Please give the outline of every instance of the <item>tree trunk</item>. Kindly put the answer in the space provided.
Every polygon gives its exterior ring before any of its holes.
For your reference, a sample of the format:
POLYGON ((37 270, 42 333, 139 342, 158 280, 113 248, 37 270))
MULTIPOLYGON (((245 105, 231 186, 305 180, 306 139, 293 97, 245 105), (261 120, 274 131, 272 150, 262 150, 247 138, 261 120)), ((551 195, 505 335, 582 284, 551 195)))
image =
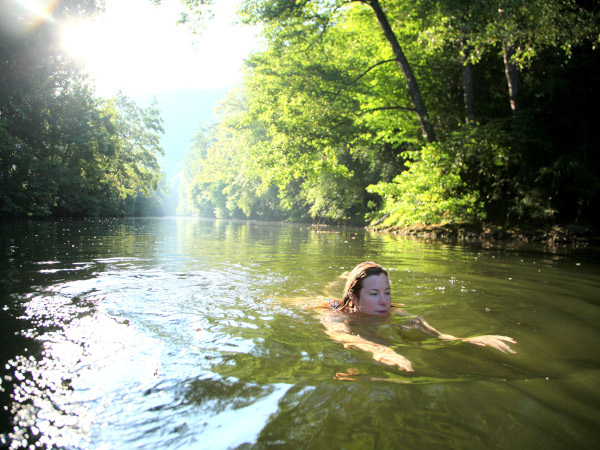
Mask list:
POLYGON ((365 0, 365 3, 369 5, 373 10, 385 36, 392 48, 397 64, 405 77, 407 89, 419 119, 424 136, 428 142, 434 142, 436 139, 433 126, 428 115, 427 109, 421 95, 418 84, 410 65, 404 54, 396 37, 378 0, 365 0))
POLYGON ((503 43, 503 55, 505 70, 508 86, 510 99, 510 103, 513 115, 517 114, 521 107, 519 99, 520 85, 520 76, 518 68, 512 59, 515 52, 514 48, 510 45, 503 43))
POLYGON ((466 123, 474 122, 476 118, 475 113, 475 100, 472 70, 472 63, 468 60, 469 54, 469 49, 465 47, 464 50, 464 60, 462 73, 463 77, 463 94, 465 110, 465 119, 466 123))

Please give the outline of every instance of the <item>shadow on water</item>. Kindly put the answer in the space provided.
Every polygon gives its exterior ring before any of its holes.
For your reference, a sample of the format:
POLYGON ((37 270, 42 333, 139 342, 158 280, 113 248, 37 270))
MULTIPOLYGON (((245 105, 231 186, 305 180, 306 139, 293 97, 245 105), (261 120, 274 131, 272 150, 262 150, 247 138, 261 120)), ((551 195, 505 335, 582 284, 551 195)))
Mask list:
POLYGON ((562 253, 414 241, 352 229, 319 229, 295 225, 174 218, 14 223, 0 232, 2 367, 0 439, 5 447, 136 448, 391 448, 403 447, 492 448, 591 448, 598 441, 600 419, 599 258, 580 249, 562 253), (364 260, 376 260, 388 268, 395 300, 442 331, 459 336, 498 334, 512 336, 519 342, 515 356, 467 344, 440 342, 402 329, 403 317, 352 324, 354 332, 390 346, 413 362, 414 374, 374 362, 369 354, 343 347, 326 336, 317 314, 298 299, 340 295, 343 285, 336 276, 364 260))

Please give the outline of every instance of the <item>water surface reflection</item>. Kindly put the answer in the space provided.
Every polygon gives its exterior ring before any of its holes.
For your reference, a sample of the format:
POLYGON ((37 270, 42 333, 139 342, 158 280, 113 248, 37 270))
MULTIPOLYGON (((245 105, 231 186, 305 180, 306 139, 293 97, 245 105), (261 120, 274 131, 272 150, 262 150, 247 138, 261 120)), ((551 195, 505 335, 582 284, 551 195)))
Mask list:
POLYGON ((179 218, 9 223, 0 234, 2 355, 2 440, 10 449, 28 446, 87 448, 260 448, 272 446, 320 448, 384 448, 406 446, 458 448, 591 447, 597 442, 600 415, 598 259, 596 253, 570 250, 558 253, 420 242, 352 229, 315 229, 300 225, 268 224, 179 218), (373 361, 368 354, 341 346, 327 338, 315 312, 283 298, 340 294, 339 274, 363 260, 376 260, 389 269, 395 299, 442 331, 461 336, 493 333, 513 336, 519 342, 515 356, 477 347, 436 341, 401 333, 402 317, 362 326, 412 361, 415 372, 409 375, 373 361))

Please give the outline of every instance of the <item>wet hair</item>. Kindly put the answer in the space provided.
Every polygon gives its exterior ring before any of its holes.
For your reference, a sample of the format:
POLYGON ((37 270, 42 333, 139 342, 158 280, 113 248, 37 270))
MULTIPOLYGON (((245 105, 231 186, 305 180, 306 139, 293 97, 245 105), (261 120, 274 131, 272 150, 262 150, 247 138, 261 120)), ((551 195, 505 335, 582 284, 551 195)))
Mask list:
POLYGON ((349 273, 343 294, 342 300, 337 304, 336 309, 341 310, 351 310, 353 305, 351 298, 351 294, 358 302, 360 299, 359 294, 363 286, 363 280, 370 276, 382 274, 388 275, 386 270, 380 265, 373 262, 364 262, 359 264, 349 273))

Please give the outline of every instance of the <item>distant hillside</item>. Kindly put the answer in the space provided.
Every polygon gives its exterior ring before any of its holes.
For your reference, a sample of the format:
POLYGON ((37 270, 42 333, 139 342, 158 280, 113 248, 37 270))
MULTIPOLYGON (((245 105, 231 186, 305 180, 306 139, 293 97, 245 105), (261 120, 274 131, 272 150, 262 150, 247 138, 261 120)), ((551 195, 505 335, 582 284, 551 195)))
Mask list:
MULTIPOLYGON (((194 135, 197 128, 203 124, 207 124, 215 120, 213 109, 219 99, 226 93, 228 89, 214 90, 202 90, 187 88, 156 94, 162 117, 165 122, 165 133, 161 141, 166 154, 162 162, 170 184, 180 170, 179 164, 184 158, 191 139, 194 135)), ((148 106, 154 95, 147 94, 133 98, 141 106, 148 106)))

